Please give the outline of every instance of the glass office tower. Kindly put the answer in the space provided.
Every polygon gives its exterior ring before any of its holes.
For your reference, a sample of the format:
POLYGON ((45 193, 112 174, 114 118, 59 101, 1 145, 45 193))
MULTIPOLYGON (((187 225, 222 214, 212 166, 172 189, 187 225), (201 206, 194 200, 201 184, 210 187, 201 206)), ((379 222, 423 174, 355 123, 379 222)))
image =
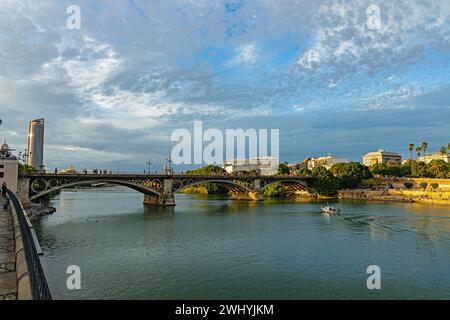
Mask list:
POLYGON ((34 167, 38 170, 43 170, 44 166, 43 167, 44 147, 44 119, 38 119, 36 120, 32 120, 29 125, 28 151, 27 164, 34 167))

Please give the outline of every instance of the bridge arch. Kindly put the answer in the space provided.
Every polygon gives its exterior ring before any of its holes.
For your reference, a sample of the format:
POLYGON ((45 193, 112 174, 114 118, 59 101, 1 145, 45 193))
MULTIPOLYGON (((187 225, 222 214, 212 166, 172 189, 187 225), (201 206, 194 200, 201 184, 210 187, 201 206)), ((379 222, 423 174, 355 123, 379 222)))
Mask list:
POLYGON ((217 184, 233 192, 238 192, 247 193, 253 191, 249 188, 244 186, 233 181, 227 180, 214 179, 214 180, 192 181, 175 188, 173 192, 176 193, 180 191, 185 188, 192 187, 200 184, 207 183, 212 183, 217 184))
POLYGON ((301 180, 276 180, 278 181, 274 181, 267 184, 262 187, 261 192, 264 193, 264 192, 268 187, 273 185, 276 184, 280 184, 283 186, 291 188, 294 190, 298 191, 302 190, 303 191, 307 191, 313 194, 315 193, 314 189, 308 186, 306 182, 301 180))
MULTIPOLYGON (((158 196, 162 196, 162 194, 156 190, 148 186, 135 183, 127 181, 115 180, 110 180, 94 179, 92 180, 71 182, 53 187, 48 188, 41 192, 37 192, 29 196, 29 200, 32 201, 40 198, 44 196, 53 192, 72 187, 84 185, 90 185, 98 183, 105 183, 119 185, 124 186, 139 192, 145 195, 154 194, 158 196)), ((33 180, 35 181, 30 182, 30 188, 32 188, 32 183, 38 180, 33 180)))

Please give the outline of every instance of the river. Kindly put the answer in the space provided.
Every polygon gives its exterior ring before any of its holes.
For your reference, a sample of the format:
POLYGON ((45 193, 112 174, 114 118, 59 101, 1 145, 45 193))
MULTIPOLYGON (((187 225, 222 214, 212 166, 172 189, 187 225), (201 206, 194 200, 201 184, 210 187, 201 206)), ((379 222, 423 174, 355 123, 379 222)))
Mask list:
POLYGON ((49 268, 50 280, 58 290, 57 298, 66 299, 363 299, 450 299, 450 208, 443 206, 428 206, 406 203, 350 201, 333 201, 333 205, 342 210, 342 216, 326 217, 319 212, 324 202, 305 200, 267 200, 263 202, 235 202, 221 196, 209 196, 180 194, 176 196, 177 207, 171 208, 143 208, 143 195, 123 187, 106 186, 101 188, 64 190, 51 201, 57 212, 34 223, 49 268), (66 286, 66 270, 69 265, 79 266, 81 271, 81 290, 69 290, 66 286), (381 271, 381 290, 368 290, 366 268, 371 265, 378 265, 381 271))

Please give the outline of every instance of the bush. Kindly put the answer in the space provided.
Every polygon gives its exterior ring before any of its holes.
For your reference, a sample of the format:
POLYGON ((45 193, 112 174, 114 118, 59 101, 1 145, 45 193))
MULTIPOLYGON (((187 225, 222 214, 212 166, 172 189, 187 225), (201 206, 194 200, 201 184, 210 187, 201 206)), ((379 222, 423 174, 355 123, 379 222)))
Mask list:
POLYGON ((270 185, 266 188, 264 192, 264 196, 269 197, 279 197, 284 195, 284 191, 282 185, 279 183, 275 183, 271 185, 270 185))
POLYGON ((439 184, 437 183, 432 183, 431 186, 433 189, 437 189, 439 186, 439 184))
POLYGON ((427 188, 428 184, 427 182, 422 182, 419 184, 421 188, 425 190, 427 188))
POLYGON ((413 183, 409 182, 405 182, 404 185, 406 189, 411 189, 413 187, 413 183))

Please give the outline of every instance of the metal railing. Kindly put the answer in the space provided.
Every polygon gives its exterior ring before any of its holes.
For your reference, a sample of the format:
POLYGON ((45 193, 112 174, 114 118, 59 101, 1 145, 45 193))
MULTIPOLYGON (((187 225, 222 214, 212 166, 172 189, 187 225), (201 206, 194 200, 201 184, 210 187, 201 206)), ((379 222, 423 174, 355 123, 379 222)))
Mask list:
POLYGON ((19 200, 15 194, 8 189, 8 197, 14 208, 17 215, 19 225, 26 259, 32 294, 34 300, 52 300, 52 296, 48 285, 41 261, 42 252, 40 247, 34 230, 26 217, 26 214, 19 200))

